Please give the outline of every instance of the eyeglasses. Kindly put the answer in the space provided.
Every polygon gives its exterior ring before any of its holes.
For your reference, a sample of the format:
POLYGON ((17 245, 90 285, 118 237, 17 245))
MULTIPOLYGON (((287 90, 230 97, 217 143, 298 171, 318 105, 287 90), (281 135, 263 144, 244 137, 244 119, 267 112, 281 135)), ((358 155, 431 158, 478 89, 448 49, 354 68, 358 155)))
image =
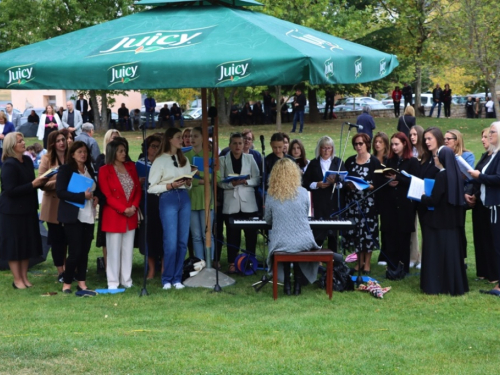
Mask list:
POLYGON ((321 150, 325 150, 329 151, 333 149, 333 147, 320 147, 321 150))
POLYGON ((174 155, 171 156, 174 166, 177 168, 179 167, 176 159, 174 155))
POLYGON ((149 147, 153 149, 158 149, 160 146, 156 144, 151 144, 149 147))
POLYGON ((243 137, 243 140, 246 141, 253 141, 253 138, 249 137, 243 137))
POLYGON ((361 142, 354 143, 354 146, 362 146, 365 144, 362 142, 361 142))
POLYGON ((458 139, 454 137, 452 137, 454 138, 446 137, 444 139, 445 141, 456 140, 458 139))

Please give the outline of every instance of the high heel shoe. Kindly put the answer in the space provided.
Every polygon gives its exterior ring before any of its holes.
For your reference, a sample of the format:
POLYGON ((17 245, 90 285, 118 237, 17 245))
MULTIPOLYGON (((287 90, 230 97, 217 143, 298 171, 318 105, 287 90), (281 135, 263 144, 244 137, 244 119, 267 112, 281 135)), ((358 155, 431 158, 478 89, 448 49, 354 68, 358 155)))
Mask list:
POLYGON ((17 287, 13 281, 12 285, 14 289, 21 289, 17 287))

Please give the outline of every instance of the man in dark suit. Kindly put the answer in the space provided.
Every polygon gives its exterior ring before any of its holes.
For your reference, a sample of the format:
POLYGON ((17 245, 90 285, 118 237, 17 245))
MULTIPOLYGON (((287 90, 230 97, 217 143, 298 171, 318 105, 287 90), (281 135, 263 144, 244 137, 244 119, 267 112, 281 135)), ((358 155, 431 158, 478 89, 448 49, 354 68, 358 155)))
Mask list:
POLYGON ((84 98, 83 94, 81 94, 80 93, 79 98, 76 102, 76 109, 81 112, 82 118, 82 119, 84 123, 89 121, 88 112, 88 101, 85 99, 84 98))
POLYGON ((125 130, 130 131, 132 130, 131 126, 130 115, 128 108, 125 105, 125 103, 122 103, 120 108, 118 110, 119 123, 122 131, 125 130))
POLYGON ((159 128, 163 128, 163 124, 164 122, 168 124, 170 121, 170 111, 168 107, 168 104, 164 104, 163 108, 160 109, 159 116, 159 128))

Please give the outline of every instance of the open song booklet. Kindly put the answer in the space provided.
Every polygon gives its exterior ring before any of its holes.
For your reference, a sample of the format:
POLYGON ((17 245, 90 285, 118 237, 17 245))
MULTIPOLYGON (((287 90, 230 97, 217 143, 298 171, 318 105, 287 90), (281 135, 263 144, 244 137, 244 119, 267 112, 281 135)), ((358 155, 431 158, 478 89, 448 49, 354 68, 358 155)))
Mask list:
POLYGON ((250 179, 250 175, 249 175, 230 174, 223 180, 224 183, 228 183, 234 181, 242 180, 246 179, 250 179))
POLYGON ((340 179, 340 181, 344 182, 347 184, 351 184, 358 190, 364 190, 368 188, 369 188, 370 184, 369 184, 363 179, 359 177, 351 176, 349 176, 347 171, 326 171, 326 172, 324 176, 323 182, 326 182, 328 177, 330 176, 334 176, 334 177, 338 175, 340 179))
POLYGON ((180 181, 189 180, 193 179, 194 175, 196 174, 198 170, 196 169, 187 174, 181 175, 174 179, 174 182, 180 181))

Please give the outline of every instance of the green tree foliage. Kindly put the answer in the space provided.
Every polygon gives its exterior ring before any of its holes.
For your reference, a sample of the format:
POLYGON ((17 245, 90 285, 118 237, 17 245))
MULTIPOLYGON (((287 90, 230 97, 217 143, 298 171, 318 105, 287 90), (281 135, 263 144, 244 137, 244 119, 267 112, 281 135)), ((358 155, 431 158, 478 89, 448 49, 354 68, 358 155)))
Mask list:
POLYGON ((0 12, 2 16, 0 20, 0 52, 2 52, 25 45, 48 39, 77 30, 130 14, 134 11, 133 0, 5 0, 1 0, 0 5, 0 12))
POLYGON ((432 50, 430 46, 435 38, 439 38, 439 28, 442 17, 443 9, 446 4, 440 0, 415 0, 411 1, 401 0, 381 0, 379 9, 381 18, 385 18, 385 21, 395 26, 393 37, 401 37, 403 42, 398 44, 398 57, 400 61, 408 58, 413 65, 415 70, 414 74, 415 88, 415 102, 416 106, 420 106, 420 94, 422 90, 422 71, 425 66, 425 62, 432 60, 432 64, 439 64, 442 58, 441 54, 437 53, 432 56, 432 50))
POLYGON ((446 37, 461 41, 457 44, 453 44, 455 61, 459 60, 461 64, 466 66, 468 72, 476 72, 479 82, 484 81, 489 90, 494 101, 497 115, 500 119, 500 113, 496 91, 496 87, 500 74, 500 4, 497 2, 485 2, 482 0, 458 0, 457 7, 453 13, 449 16, 445 26, 446 37))

